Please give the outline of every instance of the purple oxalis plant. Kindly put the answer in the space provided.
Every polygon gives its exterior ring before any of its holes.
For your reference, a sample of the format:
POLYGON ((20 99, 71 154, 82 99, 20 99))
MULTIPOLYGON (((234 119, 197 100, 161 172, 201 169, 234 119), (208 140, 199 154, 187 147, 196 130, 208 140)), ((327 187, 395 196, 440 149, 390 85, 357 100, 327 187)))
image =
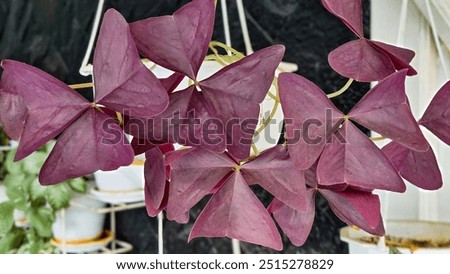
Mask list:
POLYGON ((418 123, 411 112, 405 90, 406 76, 417 74, 410 64, 415 52, 364 38, 362 23, 362 5, 360 0, 322 0, 324 7, 344 22, 359 37, 330 53, 329 63, 339 74, 362 82, 379 81, 347 115, 339 111, 321 89, 303 77, 289 73, 281 73, 277 81, 277 98, 282 106, 286 124, 286 142, 263 151, 251 153, 252 138, 256 129, 261 104, 274 80, 275 72, 284 54, 284 46, 276 45, 256 52, 223 68, 206 79, 198 79, 198 73, 207 53, 213 30, 215 7, 214 0, 194 0, 171 15, 151 18, 129 24, 116 10, 108 10, 104 16, 94 57, 94 102, 88 102, 68 86, 44 72, 25 64, 9 60, 2 61, 3 72, 0 88, 0 120, 7 134, 20 142, 15 160, 21 160, 52 139, 57 138, 57 143, 42 168, 39 178, 43 185, 53 184, 101 170, 112 170, 131 164, 134 155, 145 153, 145 198, 148 215, 155 216, 164 210, 168 219, 186 224, 190 217, 189 211, 202 199, 212 196, 194 223, 189 239, 200 237, 227 237, 282 250, 282 240, 275 222, 294 244, 299 246, 304 244, 313 225, 315 210, 315 196, 319 193, 327 199, 333 212, 346 223, 376 235, 385 234, 380 208, 380 201, 374 190, 402 192, 407 188, 402 178, 423 189, 432 190, 442 187, 442 177, 433 151, 422 133, 420 126, 426 127, 444 142, 450 145, 449 102, 450 82, 440 90, 418 123), (157 79, 141 62, 139 54, 174 72, 169 78, 157 79), (393 141, 380 150, 354 123, 366 127, 393 141), (273 196, 273 202, 266 209, 252 189, 256 184, 273 196), (218 140, 212 143, 205 138, 205 123, 215 122, 207 131, 218 140), (184 78, 190 79, 191 85, 181 90, 177 87, 184 78), (174 143, 188 147, 174 151, 174 143), (129 145, 125 132, 135 137, 129 145))

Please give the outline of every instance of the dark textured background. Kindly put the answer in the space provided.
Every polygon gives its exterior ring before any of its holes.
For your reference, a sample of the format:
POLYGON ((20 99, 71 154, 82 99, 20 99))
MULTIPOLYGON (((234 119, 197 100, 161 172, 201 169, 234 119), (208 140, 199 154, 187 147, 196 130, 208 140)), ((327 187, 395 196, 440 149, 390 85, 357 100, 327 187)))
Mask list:
MULTIPOLYGON (((77 73, 87 45, 97 1, 87 0, 41 0, 37 1, 19 0, 0 0, 0 59, 7 58, 16 59, 37 66, 69 84, 87 82, 77 73)), ((330 92, 339 88, 347 81, 331 70, 327 62, 327 54, 338 46, 354 38, 353 34, 338 20, 328 13, 321 5, 319 0, 246 0, 245 5, 251 37, 255 50, 277 43, 284 44, 287 48, 285 60, 299 64, 299 73, 317 84, 324 90, 330 92)), ((283 253, 347 253, 347 246, 339 241, 338 230, 343 224, 332 213, 323 197, 318 197, 315 224, 308 240, 304 246, 300 248, 290 245, 286 238, 283 253)), ((139 209, 118 214, 118 237, 134 244, 134 253, 156 253, 157 249, 156 219, 148 218, 144 209, 139 209)), ((171 222, 165 222, 165 253, 231 253, 231 241, 226 239, 197 239, 188 244, 187 237, 192 224, 181 225, 171 222)), ((108 0, 107 7, 116 7, 130 22, 152 16, 170 14, 187 1, 175 0, 108 0)), ((351 90, 334 101, 341 110, 346 112, 357 102, 368 89, 368 85, 353 84, 351 90)), ((231 22, 233 46, 243 52, 244 48, 234 0, 228 0, 229 12, 231 22)), ((274 251, 257 246, 243 243, 241 246, 244 253, 273 253, 274 251)), ((223 41, 222 20, 219 6, 215 25, 214 39, 223 41)), ((366 33, 368 34, 369 0, 364 0, 366 33)), ((260 197, 267 203, 267 198, 262 191, 258 191, 260 197)), ((191 214, 194 218, 201 208, 199 205, 191 214)))

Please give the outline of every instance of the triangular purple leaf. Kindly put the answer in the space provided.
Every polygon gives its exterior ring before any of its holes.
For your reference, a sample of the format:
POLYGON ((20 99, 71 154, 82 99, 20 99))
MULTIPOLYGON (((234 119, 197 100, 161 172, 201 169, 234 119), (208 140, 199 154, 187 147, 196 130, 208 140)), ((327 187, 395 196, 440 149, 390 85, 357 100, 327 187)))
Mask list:
POLYGON ((283 45, 276 45, 258 51, 246 57, 239 61, 227 66, 209 78, 200 82, 199 84, 207 104, 215 110, 214 118, 219 118, 223 124, 223 130, 226 134, 227 144, 228 151, 235 157, 241 159, 249 158, 251 142, 257 123, 260 109, 259 105, 264 99, 273 81, 276 69, 279 65, 283 57, 285 49, 283 45), (233 128, 229 128, 231 121, 238 122, 232 124, 233 128), (241 106, 245 103, 245 107, 241 106))
POLYGON ((167 159, 171 167, 171 180, 167 210, 167 218, 170 220, 180 221, 180 217, 184 217, 189 210, 206 195, 228 174, 229 174, 236 165, 233 161, 224 154, 217 154, 207 150, 198 148, 172 152, 168 158, 178 158, 175 160, 167 159), (181 153, 182 156, 176 156, 181 153))
POLYGON ((174 13, 173 16, 168 16, 154 17, 130 24, 132 33, 140 53, 156 63, 171 70, 182 73, 192 79, 196 79, 197 74, 207 52, 213 29, 215 10, 214 0, 193 0, 174 13))
POLYGON ((415 52, 411 50, 403 48, 398 47, 391 45, 376 41, 372 41, 368 41, 377 48, 387 54, 395 66, 396 70, 408 69, 407 76, 412 76, 417 74, 417 71, 409 64, 415 56, 415 52))
POLYGON ((406 70, 402 70, 392 75, 380 82, 364 96, 349 114, 350 119, 386 137, 417 151, 427 151, 429 146, 416 121, 411 112, 405 92, 405 86, 406 70), (392 119, 393 116, 397 119, 392 119))
POLYGON ((351 41, 335 49, 329 54, 328 59, 330 66, 341 75, 350 78, 354 79, 360 82, 368 82, 381 80, 392 74, 396 71, 394 65, 388 56, 383 52, 374 47, 365 39, 359 39, 357 40, 351 41))
POLYGON ((166 183, 166 172, 164 160, 164 156, 160 149, 157 147, 145 152, 146 160, 144 166, 145 187, 149 194, 146 198, 146 204, 149 203, 152 208, 160 208, 164 195, 166 183))
POLYGON ((306 200, 307 202, 306 211, 298 211, 284 204, 280 201, 276 199, 272 202, 268 209, 273 215, 276 221, 283 231, 288 237, 292 244, 298 246, 302 246, 306 241, 311 231, 313 225, 315 213, 315 197, 316 189, 308 189, 306 192, 306 200))
POLYGON ((337 192, 321 189, 320 192, 328 201, 332 210, 336 215, 338 217, 349 225, 358 227, 365 231, 375 235, 382 236, 385 234, 383 223, 380 211, 380 201, 378 196, 367 192, 348 190, 341 192, 337 192))
POLYGON ((0 122, 2 125, 4 131, 11 139, 15 140, 19 140, 21 135, 22 134, 28 111, 28 109, 23 99, 20 95, 9 92, 10 91, 0 89, 0 122))
POLYGON ((143 117, 152 117, 162 112, 168 105, 169 99, 166 91, 154 74, 146 68, 144 64, 140 61, 139 55, 131 35, 128 23, 125 20, 122 15, 113 9, 109 9, 105 14, 100 31, 97 45, 94 57, 94 78, 96 102, 100 103, 111 109, 122 113, 127 112, 130 116, 143 117))
MULTIPOLYGON (((25 104, 28 110, 15 159, 16 161, 24 158, 58 135, 68 126, 85 110, 89 107, 90 103, 62 82, 48 74, 36 68, 23 63, 10 60, 2 60, 2 66, 4 70, 2 77, 2 93, 8 93, 18 95, 22 100, 14 97, 14 105, 10 105, 9 108, 1 111, 13 111, 13 113, 1 115, 10 115, 17 111, 18 116, 14 115, 12 121, 18 121, 17 128, 21 127, 24 110, 22 104, 25 104)), ((15 131, 13 135, 18 135, 15 131)))
POLYGON ((365 189, 381 189, 399 192, 404 192, 406 187, 399 175, 389 160, 374 143, 357 128, 351 122, 347 121, 339 131, 344 139, 332 138, 332 142, 326 146, 318 163, 317 174, 319 185, 326 186, 330 186, 344 184, 365 189))
POLYGON ((425 113, 419 122, 420 124, 424 126, 437 136, 440 139, 448 145, 450 145, 450 80, 440 89, 434 97, 427 109, 425 113))
POLYGON ((287 147, 279 145, 272 148, 264 152, 254 159, 243 165, 241 169, 245 181, 250 184, 257 183, 266 190, 284 203, 297 210, 302 211, 306 209, 305 193, 306 189, 305 184, 304 172, 296 168, 290 158, 287 147))
POLYGON ((327 10, 331 13, 336 16, 340 19, 357 35, 361 38, 365 37, 364 36, 363 29, 363 25, 362 4, 361 0, 322 0, 322 3, 327 10))
POLYGON ((436 190, 442 187, 443 183, 441 173, 434 153, 430 145, 428 152, 417 152, 394 142, 392 142, 382 148, 383 153, 388 157, 401 176, 413 184, 425 190, 436 190))
POLYGON ((280 73, 278 81, 280 98, 286 123, 286 130, 288 147, 291 157, 299 169, 304 170, 312 166, 317 160, 325 146, 326 139, 334 133, 338 128, 332 125, 339 125, 339 122, 343 120, 343 114, 335 107, 322 90, 313 83, 303 77, 289 73, 280 73))
POLYGON ((177 73, 176 72, 166 78, 160 79, 160 81, 162 85, 169 95, 170 94, 178 87, 178 85, 181 83, 185 76, 183 74, 177 73))
POLYGON ((121 129, 114 119, 103 113, 93 108, 91 108, 70 126, 64 132, 58 139, 55 146, 43 166, 39 175, 40 182, 44 185, 52 185, 70 179, 88 175, 99 170, 106 171, 115 170, 122 166, 127 166, 132 163, 134 156, 133 151, 121 129))
POLYGON ((189 236, 189 240, 200 237, 227 237, 243 241, 268 247, 277 250, 282 250, 283 246, 280 235, 270 215, 258 199, 251 190, 239 172, 234 172, 224 184, 217 193, 215 193, 197 219, 189 236))

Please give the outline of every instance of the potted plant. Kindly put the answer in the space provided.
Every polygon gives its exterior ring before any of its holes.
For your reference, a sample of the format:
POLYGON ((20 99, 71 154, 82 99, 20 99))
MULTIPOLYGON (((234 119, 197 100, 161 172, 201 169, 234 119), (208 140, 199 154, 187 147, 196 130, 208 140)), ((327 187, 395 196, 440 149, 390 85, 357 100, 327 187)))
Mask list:
MULTIPOLYGON (((61 184, 49 187, 44 187, 39 184, 38 179, 39 171, 52 146, 50 143, 29 156, 29 157, 18 163, 13 163, 13 158, 17 151, 13 150, 7 153, 6 158, 2 162, 6 175, 3 181, 6 195, 0 201, 0 219, 2 220, 0 228, 0 253, 33 253, 52 252, 53 248, 49 245, 55 231, 55 237, 59 236, 58 230, 52 230, 52 226, 58 226, 55 222, 56 211, 68 207, 72 196, 76 193, 85 193, 87 185, 85 180, 81 178, 71 179, 61 184)), ((91 223, 84 223, 86 220, 82 217, 81 222, 85 227, 90 227, 91 223)), ((100 226, 100 233, 103 228, 103 221, 100 226)), ((72 231, 68 227, 67 232, 72 231)))
POLYGON ((49 140, 59 136, 39 175, 40 184, 50 185, 98 171, 110 171, 132 164, 135 155, 144 154, 145 200, 148 213, 152 217, 164 210, 169 220, 185 223, 190 219, 189 210, 206 196, 213 195, 194 224, 189 239, 200 237, 227 237, 282 250, 282 240, 275 221, 294 245, 302 245, 308 236, 314 219, 314 199, 318 192, 326 198, 335 214, 346 223, 378 236, 385 234, 380 208, 380 199, 373 191, 377 189, 398 192, 404 192, 406 187, 402 177, 419 187, 434 191, 443 184, 432 150, 419 127, 425 126, 449 145, 450 133, 447 114, 449 107, 449 85, 444 86, 419 122, 412 116, 404 85, 406 77, 417 73, 409 64, 414 55, 412 51, 365 38, 362 29, 361 0, 322 0, 324 7, 339 18, 356 34, 357 38, 330 53, 329 64, 340 74, 350 79, 342 90, 328 95, 307 79, 291 73, 282 73, 275 78, 275 72, 283 57, 284 46, 275 45, 245 56, 223 45, 230 54, 221 55, 210 42, 214 23, 215 0, 193 0, 170 16, 155 17, 129 24, 116 10, 109 10, 105 13, 93 60, 94 102, 88 102, 68 86, 36 68, 10 60, 2 61, 1 99, 0 117, 9 136, 20 141, 15 159, 20 161, 49 140), (252 141, 270 122, 272 115, 258 128, 260 105, 267 94, 283 107, 286 142, 260 152, 252 141), (353 81, 379 81, 349 113, 343 114, 329 100, 343 93, 353 81), (199 71, 210 47, 217 61, 225 66, 205 79, 199 77, 199 71), (356 122, 393 141, 382 150, 357 127, 356 122), (160 80, 141 62, 139 54, 174 73, 160 80), (267 209, 251 189, 251 185, 259 185, 275 198, 267 209), (189 85, 182 88, 178 85, 187 77, 189 85), (276 88, 275 92, 267 93, 273 83, 276 88), (181 149, 174 150, 173 144, 182 145, 181 149), (130 144, 125 133, 134 137, 130 144), (437 179, 429 182, 429 176, 437 179))

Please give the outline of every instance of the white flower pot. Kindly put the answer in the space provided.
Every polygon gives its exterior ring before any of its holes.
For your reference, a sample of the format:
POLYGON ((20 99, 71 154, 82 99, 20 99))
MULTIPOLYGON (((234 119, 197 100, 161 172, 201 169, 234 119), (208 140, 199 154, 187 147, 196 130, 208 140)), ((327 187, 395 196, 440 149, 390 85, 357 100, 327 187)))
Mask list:
POLYGON ((80 242, 92 240, 97 238, 102 234, 104 225, 105 215, 104 213, 96 213, 86 208, 97 209, 105 207, 106 204, 93 198, 88 195, 80 195, 78 194, 71 199, 71 206, 63 210, 57 211, 56 220, 52 227, 54 238, 59 241, 74 242, 80 242))
POLYGON ((95 182, 98 190, 104 192, 121 192, 141 190, 144 189, 145 182, 144 177, 144 156, 142 155, 140 156, 136 156, 134 161, 132 165, 126 167, 122 167, 114 171, 98 171, 94 173, 95 177, 95 182))
MULTIPOLYGON (((450 241, 450 223, 411 221, 388 221, 385 234, 394 237, 398 237, 423 241, 441 242, 446 242, 450 241)), ((349 252, 352 254, 389 254, 389 248, 383 246, 379 246, 375 243, 369 243, 361 239, 373 236, 361 230, 356 230, 350 227, 345 227, 341 229, 340 236, 342 241, 349 243, 349 252)), ((444 247, 430 247, 412 248, 398 247, 397 250, 404 254, 450 254, 450 246, 444 247)))

